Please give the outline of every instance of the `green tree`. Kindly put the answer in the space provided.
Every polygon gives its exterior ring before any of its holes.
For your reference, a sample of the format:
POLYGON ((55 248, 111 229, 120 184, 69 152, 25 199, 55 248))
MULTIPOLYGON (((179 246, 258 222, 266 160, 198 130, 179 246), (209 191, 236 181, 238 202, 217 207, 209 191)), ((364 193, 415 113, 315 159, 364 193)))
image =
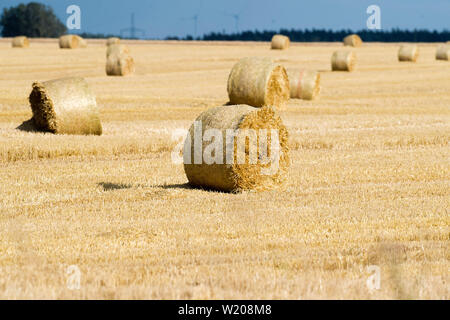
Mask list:
POLYGON ((26 5, 24 4, 19 4, 18 6, 4 9, 0 19, 0 25, 2 28, 2 37, 9 37, 23 35, 30 37, 58 37, 65 33, 67 30, 66 26, 56 17, 51 7, 42 4, 40 3, 32 2, 26 5))

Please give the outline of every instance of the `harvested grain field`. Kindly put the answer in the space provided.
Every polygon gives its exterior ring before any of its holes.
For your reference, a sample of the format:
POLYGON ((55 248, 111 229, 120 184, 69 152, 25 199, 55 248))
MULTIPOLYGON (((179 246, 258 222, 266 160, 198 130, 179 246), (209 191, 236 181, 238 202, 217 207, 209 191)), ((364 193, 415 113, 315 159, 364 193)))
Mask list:
POLYGON ((60 50, 57 40, 31 40, 29 49, 11 49, 11 39, 2 39, 0 47, 0 298, 211 299, 388 298, 449 299, 450 151, 450 62, 435 60, 436 45, 420 44, 420 56, 417 63, 398 63, 398 44, 366 44, 356 50, 358 61, 355 72, 331 72, 330 57, 342 44, 292 44, 287 51, 270 50, 270 43, 245 43, 151 42, 121 41, 132 50, 136 66, 135 74, 128 77, 106 77, 105 41, 89 41, 86 49, 60 50), (186 131, 201 112, 228 102, 227 81, 230 70, 239 59, 248 56, 270 56, 289 68, 313 69, 321 72, 321 97, 314 101, 291 100, 280 114, 290 134, 291 165, 285 190, 231 194, 189 188, 182 164, 171 162, 171 153, 182 138, 175 133, 186 131), (75 136, 37 133, 15 129, 32 116, 28 101, 32 83, 70 76, 84 77, 96 95, 103 128, 103 136, 75 136), (70 266, 76 266, 80 276, 79 289, 67 285, 73 275, 70 266), (374 276, 371 266, 379 267, 380 289, 366 285, 374 276))

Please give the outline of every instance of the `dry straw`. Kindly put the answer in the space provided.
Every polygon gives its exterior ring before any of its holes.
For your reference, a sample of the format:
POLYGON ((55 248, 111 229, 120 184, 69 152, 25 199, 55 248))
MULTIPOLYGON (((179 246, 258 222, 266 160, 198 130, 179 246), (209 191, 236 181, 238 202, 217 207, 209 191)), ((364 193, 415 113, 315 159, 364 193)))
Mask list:
POLYGON ((27 37, 25 36, 17 36, 12 39, 12 47, 15 48, 28 48, 29 46, 29 41, 27 37))
POLYGON ((450 60, 450 44, 443 44, 437 48, 436 55, 436 59, 439 60, 450 60))
POLYGON ((59 47, 63 49, 74 49, 79 47, 80 45, 80 37, 75 35, 64 35, 59 38, 59 47))
POLYGON ((108 57, 111 55, 119 55, 128 54, 130 53, 129 48, 125 45, 116 44, 112 44, 107 47, 106 56, 108 57))
POLYGON ((112 38, 108 38, 106 42, 106 45, 109 46, 115 44, 120 44, 120 38, 116 37, 110 37, 112 38))
POLYGON ((417 45, 404 45, 402 46, 401 46, 398 53, 398 57, 399 61, 407 61, 416 62, 418 58, 419 54, 419 50, 417 45))
POLYGON ((78 39, 79 44, 79 48, 86 48, 87 46, 87 41, 83 38, 77 35, 76 36, 78 39))
POLYGON ((356 56, 354 52, 350 51, 338 51, 334 52, 331 59, 332 69, 334 71, 347 71, 351 72, 355 69, 356 61, 356 56))
POLYGON ((112 54, 107 58, 106 69, 106 74, 109 76, 125 76, 134 73, 135 69, 134 59, 130 55, 126 54, 112 54))
POLYGON ((289 78, 290 88, 290 97, 299 99, 312 100, 318 97, 320 93, 320 74, 316 71, 300 70, 292 69, 288 69, 287 72, 289 78))
POLYGON ((361 38, 357 34, 353 34, 345 37, 343 41, 345 47, 346 46, 358 47, 362 46, 363 43, 361 38))
POLYGON ((289 37, 282 35, 277 34, 272 37, 271 48, 281 50, 289 48, 290 44, 290 40, 289 37))
POLYGON ((87 82, 82 78, 62 78, 41 83, 35 82, 32 86, 32 91, 29 98, 33 114, 33 120, 37 129, 58 134, 67 134, 102 135, 102 129, 95 97, 91 91, 87 82))
POLYGON ((230 73, 228 81, 228 91, 230 104, 247 104, 255 107, 270 106, 274 106, 282 109, 289 99, 290 92, 289 85, 289 80, 285 69, 282 65, 275 63, 269 58, 250 57, 244 58, 235 64, 230 73))
MULTIPOLYGON (((209 129, 215 129, 220 131, 223 137, 222 152, 222 164, 206 164, 203 160, 200 164, 196 164, 194 155, 195 149, 194 140, 195 128, 193 123, 190 129, 186 141, 190 141, 190 164, 186 162, 186 153, 184 169, 190 184, 197 187, 212 189, 229 192, 236 192, 244 190, 269 190, 280 186, 285 180, 287 170, 289 166, 288 133, 280 118, 271 107, 255 108, 247 105, 218 106, 204 112, 195 120, 202 123, 202 133, 209 129), (269 156, 277 151, 271 149, 272 130, 277 130, 279 139, 279 155, 278 170, 264 171, 270 167, 271 163, 263 163, 259 160, 255 162, 249 161, 250 155, 250 150, 267 151, 269 156), (244 141, 246 129, 253 129, 256 133, 256 139, 248 139, 244 149, 245 161, 237 162, 238 141, 244 141), (227 164, 226 157, 226 130, 239 130, 236 139, 228 141, 234 153, 234 160, 227 164), (261 138, 261 129, 267 129, 268 134, 261 138)), ((203 140, 201 151, 203 156, 205 150, 212 142, 203 140)), ((185 148, 189 149, 189 144, 185 143, 185 148)))

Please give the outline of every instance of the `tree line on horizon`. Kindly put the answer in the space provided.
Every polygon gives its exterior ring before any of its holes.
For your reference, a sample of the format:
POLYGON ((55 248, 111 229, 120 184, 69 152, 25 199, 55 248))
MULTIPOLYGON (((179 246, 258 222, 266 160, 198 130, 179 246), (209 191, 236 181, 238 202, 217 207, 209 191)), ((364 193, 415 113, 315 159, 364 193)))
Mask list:
POLYGON ((173 37, 167 37, 166 40, 192 40, 215 41, 271 41, 274 34, 282 34, 288 36, 292 42, 333 42, 342 41, 344 37, 350 34, 356 33, 366 42, 444 42, 450 40, 450 30, 436 31, 432 31, 424 29, 408 30, 395 29, 371 31, 373 30, 363 30, 355 31, 348 29, 337 30, 315 29, 282 29, 278 31, 259 31, 259 30, 228 34, 224 32, 213 32, 206 34, 201 37, 195 38, 189 35, 183 38, 173 37))

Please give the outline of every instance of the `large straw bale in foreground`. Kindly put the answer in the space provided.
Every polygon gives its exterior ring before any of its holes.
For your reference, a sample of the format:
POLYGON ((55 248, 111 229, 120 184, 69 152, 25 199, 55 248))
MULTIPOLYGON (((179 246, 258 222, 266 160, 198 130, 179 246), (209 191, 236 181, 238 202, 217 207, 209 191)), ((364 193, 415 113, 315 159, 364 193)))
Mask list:
POLYGON ((245 190, 268 190, 279 186, 284 182, 289 164, 288 133, 280 118, 272 107, 255 108, 247 105, 233 105, 216 107, 203 112, 196 120, 190 129, 184 147, 184 167, 189 183, 193 186, 230 192, 235 192, 245 190), (211 152, 211 141, 205 137, 201 138, 206 131, 211 132, 211 128, 222 135, 212 138, 212 142, 219 142, 215 150, 211 152), (236 134, 236 139, 227 138, 227 130, 236 134), (214 155, 215 161, 209 161, 202 155, 214 155), (230 150, 227 157, 227 149, 230 150))
POLYGON ((257 107, 261 107, 267 105, 282 108, 289 99, 290 92, 289 85, 289 80, 285 69, 282 65, 274 63, 270 58, 250 57, 244 58, 235 64, 230 73, 228 81, 228 93, 231 104, 245 104, 257 107))
POLYGON ((358 47, 362 46, 363 42, 361 38, 357 34, 353 34, 345 37, 343 41, 345 47, 346 46, 358 47))
POLYGON ((64 78, 41 83, 37 82, 33 83, 33 88, 29 98, 33 114, 33 119, 34 123, 39 130, 60 134, 67 134, 102 135, 102 129, 95 97, 91 91, 86 81, 82 78, 64 78))
POLYGON ((28 48, 29 46, 29 39, 25 36, 17 36, 12 39, 12 47, 15 48, 28 48))
POLYGON ((356 61, 356 56, 354 52, 350 51, 338 51, 334 52, 331 59, 332 69, 334 71, 347 71, 351 72, 355 69, 356 61))
POLYGON ((439 46, 436 51, 436 59, 439 60, 450 60, 450 44, 445 44, 440 46, 439 46))
POLYGON ((80 45, 80 37, 76 35, 64 35, 59 38, 59 47, 62 49, 74 49, 79 47, 80 45))
POLYGON ((108 46, 106 52, 106 56, 108 57, 111 55, 119 55, 130 54, 130 52, 128 46, 124 45, 117 44, 113 44, 108 46))
POLYGON ((106 74, 109 76, 125 76, 134 73, 135 69, 134 59, 130 55, 126 54, 112 54, 107 58, 106 69, 106 74))
POLYGON ((107 39, 106 44, 108 46, 115 44, 120 44, 120 38, 116 37, 111 37, 107 39))
POLYGON ((400 61, 407 61, 416 62, 418 58, 419 54, 419 50, 417 45, 402 45, 399 50, 398 55, 399 62, 400 61))
POLYGON ((289 48, 290 44, 290 40, 289 37, 283 35, 277 34, 272 37, 271 45, 271 49, 276 49, 281 50, 289 48))
POLYGON ((308 100, 312 100, 319 96, 320 90, 320 74, 316 71, 300 70, 292 69, 288 69, 287 72, 289 78, 290 86, 290 97, 293 98, 308 100))

